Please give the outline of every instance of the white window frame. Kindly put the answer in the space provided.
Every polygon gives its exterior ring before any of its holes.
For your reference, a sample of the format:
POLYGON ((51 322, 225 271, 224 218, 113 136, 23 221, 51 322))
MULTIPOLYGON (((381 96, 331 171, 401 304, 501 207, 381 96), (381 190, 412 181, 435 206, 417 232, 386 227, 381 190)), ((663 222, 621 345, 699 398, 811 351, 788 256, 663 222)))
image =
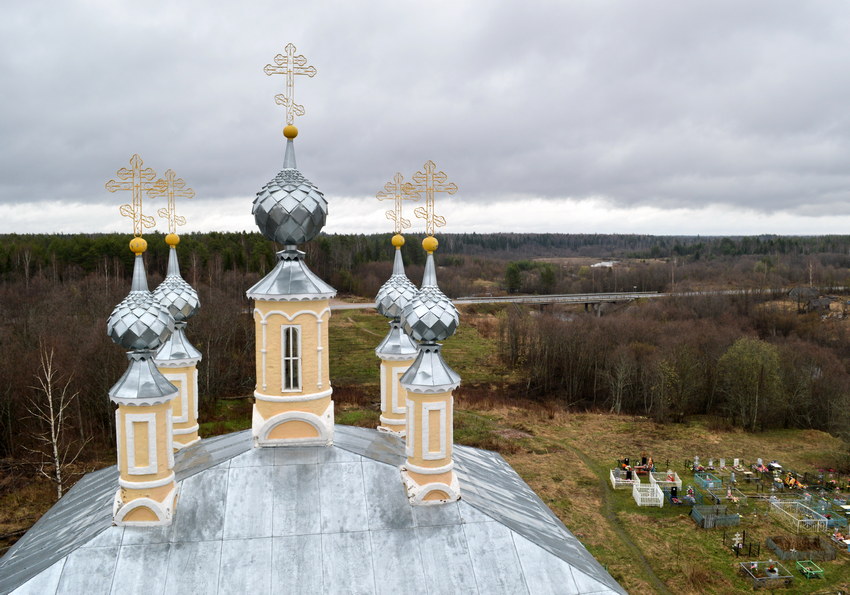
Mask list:
POLYGON ((281 388, 282 392, 301 392, 303 384, 302 363, 302 340, 301 325, 281 325, 281 348, 280 352, 281 362, 281 388), (296 356, 286 356, 287 338, 287 329, 291 329, 295 339, 294 344, 290 340, 290 345, 296 349, 296 356), (295 370, 297 374, 297 386, 293 386, 291 382, 287 384, 287 371, 291 375, 292 370, 295 370))

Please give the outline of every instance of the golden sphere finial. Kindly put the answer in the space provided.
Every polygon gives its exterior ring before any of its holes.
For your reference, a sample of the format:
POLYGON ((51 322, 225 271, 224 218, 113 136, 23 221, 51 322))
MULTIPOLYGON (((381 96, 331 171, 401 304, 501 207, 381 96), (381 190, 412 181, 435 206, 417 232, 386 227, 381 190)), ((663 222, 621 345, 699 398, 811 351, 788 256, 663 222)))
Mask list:
POLYGON ((284 127, 283 132, 284 136, 288 139, 294 139, 298 133, 298 128, 294 125, 290 124, 284 127))
POLYGON ((432 253, 436 250, 438 246, 438 242, 436 238, 432 236, 428 236, 423 240, 422 245, 423 249, 428 253, 432 253))
POLYGON ((165 236, 165 241, 168 246, 174 247, 178 245, 180 241, 179 235, 175 233, 170 233, 165 236))
POLYGON ((395 234, 391 239, 391 243, 396 249, 400 249, 405 243, 404 237, 400 234, 395 234))
POLYGON ((142 237, 138 236, 132 239, 129 244, 130 249, 133 253, 137 255, 141 254, 145 252, 147 248, 147 242, 142 237))

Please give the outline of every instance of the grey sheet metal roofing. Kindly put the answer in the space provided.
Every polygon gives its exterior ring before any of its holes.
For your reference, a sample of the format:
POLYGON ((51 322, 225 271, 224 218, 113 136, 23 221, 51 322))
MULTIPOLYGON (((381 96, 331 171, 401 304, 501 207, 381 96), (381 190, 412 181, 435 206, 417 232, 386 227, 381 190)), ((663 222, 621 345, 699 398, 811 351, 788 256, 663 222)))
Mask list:
POLYGON ((248 290, 246 294, 249 298, 263 300, 276 300, 287 301, 328 299, 336 295, 336 290, 323 281, 309 269, 304 261, 304 252, 299 251, 293 246, 289 246, 284 250, 277 252, 278 263, 267 275, 248 290))
POLYGON ((334 447, 252 449, 249 431, 207 439, 177 453, 175 470, 181 489, 173 525, 162 528, 111 527, 111 504, 118 476, 114 466, 83 477, 0 561, 0 593, 160 593, 165 592, 248 593, 290 592, 343 593, 621 593, 625 592, 498 454, 456 445, 454 458, 464 497, 460 502, 434 507, 411 507, 404 496, 397 467, 404 460, 402 441, 370 429, 336 426, 334 447))
POLYGON ((393 360, 401 360, 410 359, 416 356, 419 350, 418 346, 401 328, 400 323, 396 320, 389 321, 390 329, 387 334, 375 350, 376 355, 384 359, 393 360))

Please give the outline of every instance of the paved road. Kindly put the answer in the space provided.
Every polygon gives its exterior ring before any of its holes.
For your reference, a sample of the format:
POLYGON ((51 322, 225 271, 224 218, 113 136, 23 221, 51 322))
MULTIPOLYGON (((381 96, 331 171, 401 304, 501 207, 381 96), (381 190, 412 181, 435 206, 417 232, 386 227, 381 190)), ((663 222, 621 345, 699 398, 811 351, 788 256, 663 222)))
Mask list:
MULTIPOLYGON (((640 299, 649 299, 673 297, 686 297, 716 295, 744 295, 748 294, 759 295, 766 294, 775 295, 788 293, 791 288, 778 288, 776 289, 735 289, 704 291, 676 292, 621 292, 566 294, 465 297, 452 300, 455 305, 505 303, 532 304, 566 303, 581 304, 611 302, 622 302, 640 299)), ((334 300, 331 305, 331 310, 364 309, 376 308, 374 303, 350 303, 334 300)), ((848 291, 846 287, 819 288, 821 292, 835 293, 848 291)))

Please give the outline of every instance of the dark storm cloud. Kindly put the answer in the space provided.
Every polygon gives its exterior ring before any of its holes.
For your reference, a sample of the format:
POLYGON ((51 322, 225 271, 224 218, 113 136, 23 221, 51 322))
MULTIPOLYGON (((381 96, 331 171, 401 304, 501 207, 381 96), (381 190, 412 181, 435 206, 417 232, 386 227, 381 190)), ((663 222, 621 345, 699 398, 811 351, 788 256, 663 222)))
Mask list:
POLYGON ((465 202, 490 201, 508 197, 602 197, 619 206, 651 205, 663 208, 725 204, 769 212, 779 210, 850 212, 850 122, 848 118, 850 7, 844 2, 668 2, 381 2, 249 3, 243 6, 188 2, 179 4, 98 2, 13 5, 0 28, 0 71, 4 85, 0 115, 0 202, 76 201, 119 204, 102 186, 137 151, 159 174, 171 167, 206 200, 238 196, 249 198, 281 165, 283 112, 271 98, 283 89, 281 77, 265 77, 261 68, 291 40, 319 71, 318 77, 296 84, 296 101, 306 104, 297 143, 299 166, 330 196, 372 196, 397 170, 409 175, 431 158, 462 188, 465 202))

